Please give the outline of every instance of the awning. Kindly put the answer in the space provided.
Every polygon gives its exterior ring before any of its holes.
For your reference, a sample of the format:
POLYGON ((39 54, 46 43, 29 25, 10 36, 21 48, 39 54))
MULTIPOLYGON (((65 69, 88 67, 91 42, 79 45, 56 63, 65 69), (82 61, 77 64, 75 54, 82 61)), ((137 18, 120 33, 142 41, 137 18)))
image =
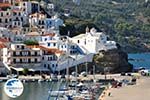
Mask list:
MULTIPOLYGON (((29 71, 49 71, 49 69, 43 68, 33 68, 35 69, 31 68, 28 68, 29 71)), ((17 71, 23 71, 24 69, 25 68, 20 68, 10 67, 13 69, 17 71)))

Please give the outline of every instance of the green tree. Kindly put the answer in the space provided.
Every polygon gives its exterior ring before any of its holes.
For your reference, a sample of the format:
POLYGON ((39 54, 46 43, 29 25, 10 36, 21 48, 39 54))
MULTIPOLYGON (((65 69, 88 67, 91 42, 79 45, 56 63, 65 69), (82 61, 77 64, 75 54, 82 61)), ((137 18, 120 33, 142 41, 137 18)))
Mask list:
POLYGON ((28 68, 24 68, 23 70, 23 74, 26 75, 27 75, 29 71, 28 68))

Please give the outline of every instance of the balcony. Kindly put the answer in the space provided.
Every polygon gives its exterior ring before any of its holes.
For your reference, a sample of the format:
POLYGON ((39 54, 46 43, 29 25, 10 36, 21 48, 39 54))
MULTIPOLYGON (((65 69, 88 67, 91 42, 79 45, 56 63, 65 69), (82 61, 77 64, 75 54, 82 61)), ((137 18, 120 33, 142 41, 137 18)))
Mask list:
POLYGON ((12 57, 40 57, 42 55, 38 54, 33 54, 35 55, 29 54, 25 54, 19 53, 21 54, 13 54, 12 57))
POLYGON ((12 64, 40 64, 42 62, 12 62, 12 64))

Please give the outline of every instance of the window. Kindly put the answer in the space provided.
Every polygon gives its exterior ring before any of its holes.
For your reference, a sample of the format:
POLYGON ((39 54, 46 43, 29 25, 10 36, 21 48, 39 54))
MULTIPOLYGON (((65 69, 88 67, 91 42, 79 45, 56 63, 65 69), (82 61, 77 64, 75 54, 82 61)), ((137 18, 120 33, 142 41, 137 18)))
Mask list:
POLYGON ((13 15, 14 16, 17 14, 14 12, 13 15))
POLYGON ((35 50, 35 56, 37 56, 37 52, 35 50))
POLYGON ((56 46, 56 43, 54 43, 53 46, 56 46))
POLYGON ((16 59, 13 59, 13 62, 16 63, 16 59))
POLYGON ((23 49, 24 49, 24 46, 20 47, 23 49))
POLYGON ((44 28, 44 26, 40 27, 43 28, 44 28))
POLYGON ((80 43, 79 39, 77 42, 80 43))
POLYGON ((41 22, 39 19, 39 24, 40 26, 41 22))
POLYGON ((5 19, 5 23, 8 23, 8 19, 5 19))
POLYGON ((17 16, 16 18, 17 22, 19 19, 17 16))
POLYGON ((23 3, 23 6, 25 6, 25 3, 23 3))
POLYGON ((18 27, 20 24, 20 22, 18 22, 18 27))
POLYGON ((6 14, 7 15, 9 15, 8 11, 6 14))
POLYGON ((49 63, 47 68, 49 69, 50 68, 50 64, 49 63))
POLYGON ((17 48, 19 48, 19 45, 17 45, 17 48))
POLYGON ((46 68, 46 64, 44 64, 44 68, 46 68))
POLYGON ((20 59, 20 63, 22 63, 22 59, 20 59))
POLYGON ((16 52, 13 52, 13 56, 16 56, 16 52))
POLYGON ((31 52, 29 50, 28 53, 29 57, 31 54, 31 52))
POLYGON ((37 58, 35 58, 35 62, 37 62, 37 58))
POLYGON ((23 21, 23 17, 21 17, 21 21, 23 21))
POLYGON ((52 64, 52 67, 54 67, 54 64, 52 64))
POLYGON ((52 59, 52 57, 48 57, 48 61, 51 61, 52 59))
POLYGON ((44 25, 44 21, 42 21, 42 25, 44 25))
POLYGON ((47 38, 45 38, 45 41, 47 41, 47 38))
POLYGON ((28 59, 28 63, 31 63, 31 59, 28 59))
POLYGON ((3 17, 3 13, 1 13, 2 18, 3 17))
POLYGON ((48 46, 50 46, 50 43, 48 43, 48 46))

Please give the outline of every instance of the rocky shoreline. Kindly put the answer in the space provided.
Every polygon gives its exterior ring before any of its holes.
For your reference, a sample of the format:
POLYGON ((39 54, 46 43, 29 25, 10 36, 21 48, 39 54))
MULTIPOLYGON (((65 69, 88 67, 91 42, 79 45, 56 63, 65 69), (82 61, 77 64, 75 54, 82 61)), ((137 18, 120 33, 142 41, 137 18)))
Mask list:
POLYGON ((128 57, 127 53, 124 52, 120 49, 115 49, 111 50, 105 51, 100 51, 99 53, 95 55, 94 59, 93 59, 96 66, 96 69, 103 72, 115 73, 124 72, 131 72, 133 68, 133 65, 128 62, 128 57))

